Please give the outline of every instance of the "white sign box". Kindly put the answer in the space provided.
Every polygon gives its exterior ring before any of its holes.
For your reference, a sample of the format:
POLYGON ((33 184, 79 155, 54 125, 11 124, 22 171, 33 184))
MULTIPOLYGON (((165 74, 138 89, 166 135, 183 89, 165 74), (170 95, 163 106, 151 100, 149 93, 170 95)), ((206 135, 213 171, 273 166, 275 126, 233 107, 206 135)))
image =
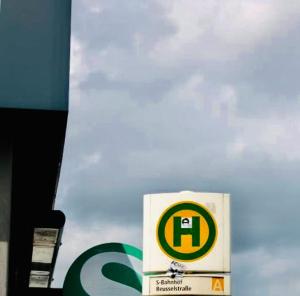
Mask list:
POLYGON ((230 272, 230 194, 213 193, 179 192, 179 193, 150 194, 144 196, 144 222, 143 251, 144 255, 143 264, 143 272, 146 274, 150 272, 166 273, 169 270, 172 262, 180 262, 186 272, 230 272))
POLYGON ((144 276, 143 281, 143 295, 207 295, 231 295, 231 284, 229 275, 213 274, 205 274, 201 275, 197 274, 190 275, 185 275, 182 277, 175 278, 173 279, 167 276, 162 276, 158 275, 154 276, 144 276))

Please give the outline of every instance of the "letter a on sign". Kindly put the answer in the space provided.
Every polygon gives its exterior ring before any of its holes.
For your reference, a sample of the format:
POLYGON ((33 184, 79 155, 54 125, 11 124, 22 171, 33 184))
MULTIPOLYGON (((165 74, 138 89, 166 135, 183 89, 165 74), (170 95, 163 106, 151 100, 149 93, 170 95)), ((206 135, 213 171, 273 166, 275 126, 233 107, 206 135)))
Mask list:
POLYGON ((224 278, 220 278, 214 277, 212 279, 212 290, 215 291, 224 291, 224 278))

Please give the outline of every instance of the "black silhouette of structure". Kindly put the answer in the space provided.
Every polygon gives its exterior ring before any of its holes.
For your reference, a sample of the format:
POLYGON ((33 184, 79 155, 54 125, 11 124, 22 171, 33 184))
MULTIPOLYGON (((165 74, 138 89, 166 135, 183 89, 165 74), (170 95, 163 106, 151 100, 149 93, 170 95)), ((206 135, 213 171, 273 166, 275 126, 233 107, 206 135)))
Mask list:
POLYGON ((57 187, 62 160, 68 112, 71 0, 1 0, 0 15, 0 168, 0 296, 36 295, 62 295, 61 289, 50 288, 66 216, 62 212, 54 209, 57 187))

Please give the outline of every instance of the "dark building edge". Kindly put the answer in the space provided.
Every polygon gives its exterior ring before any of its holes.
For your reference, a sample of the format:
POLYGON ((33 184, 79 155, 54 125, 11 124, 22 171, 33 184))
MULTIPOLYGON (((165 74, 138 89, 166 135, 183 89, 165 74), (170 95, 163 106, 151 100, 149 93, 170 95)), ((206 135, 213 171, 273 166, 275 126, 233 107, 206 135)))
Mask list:
MULTIPOLYGON (((9 275, 8 296, 23 295, 29 295, 31 290, 35 293, 39 290, 39 295, 59 295, 59 289, 39 289, 28 288, 31 265, 34 227, 42 227, 45 221, 45 217, 49 217, 48 219, 55 221, 55 211, 53 211, 63 154, 68 113, 67 111, 54 111, 32 110, 10 109, 0 109, 0 122, 3 139, 11 141, 12 167, 11 217, 11 223, 9 257, 9 275)), ((58 250, 56 248, 53 266, 51 266, 51 276, 52 276, 58 250)))

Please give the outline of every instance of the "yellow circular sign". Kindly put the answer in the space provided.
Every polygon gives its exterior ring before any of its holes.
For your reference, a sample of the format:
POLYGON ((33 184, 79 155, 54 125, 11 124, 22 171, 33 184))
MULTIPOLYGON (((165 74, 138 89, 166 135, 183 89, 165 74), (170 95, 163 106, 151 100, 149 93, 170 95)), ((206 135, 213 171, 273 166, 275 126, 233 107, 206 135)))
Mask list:
POLYGON ((157 227, 157 240, 162 251, 170 257, 180 261, 193 261, 205 256, 213 249, 217 236, 217 226, 212 214, 206 208, 199 204, 188 201, 179 203, 174 204, 165 211, 160 218, 157 227))

